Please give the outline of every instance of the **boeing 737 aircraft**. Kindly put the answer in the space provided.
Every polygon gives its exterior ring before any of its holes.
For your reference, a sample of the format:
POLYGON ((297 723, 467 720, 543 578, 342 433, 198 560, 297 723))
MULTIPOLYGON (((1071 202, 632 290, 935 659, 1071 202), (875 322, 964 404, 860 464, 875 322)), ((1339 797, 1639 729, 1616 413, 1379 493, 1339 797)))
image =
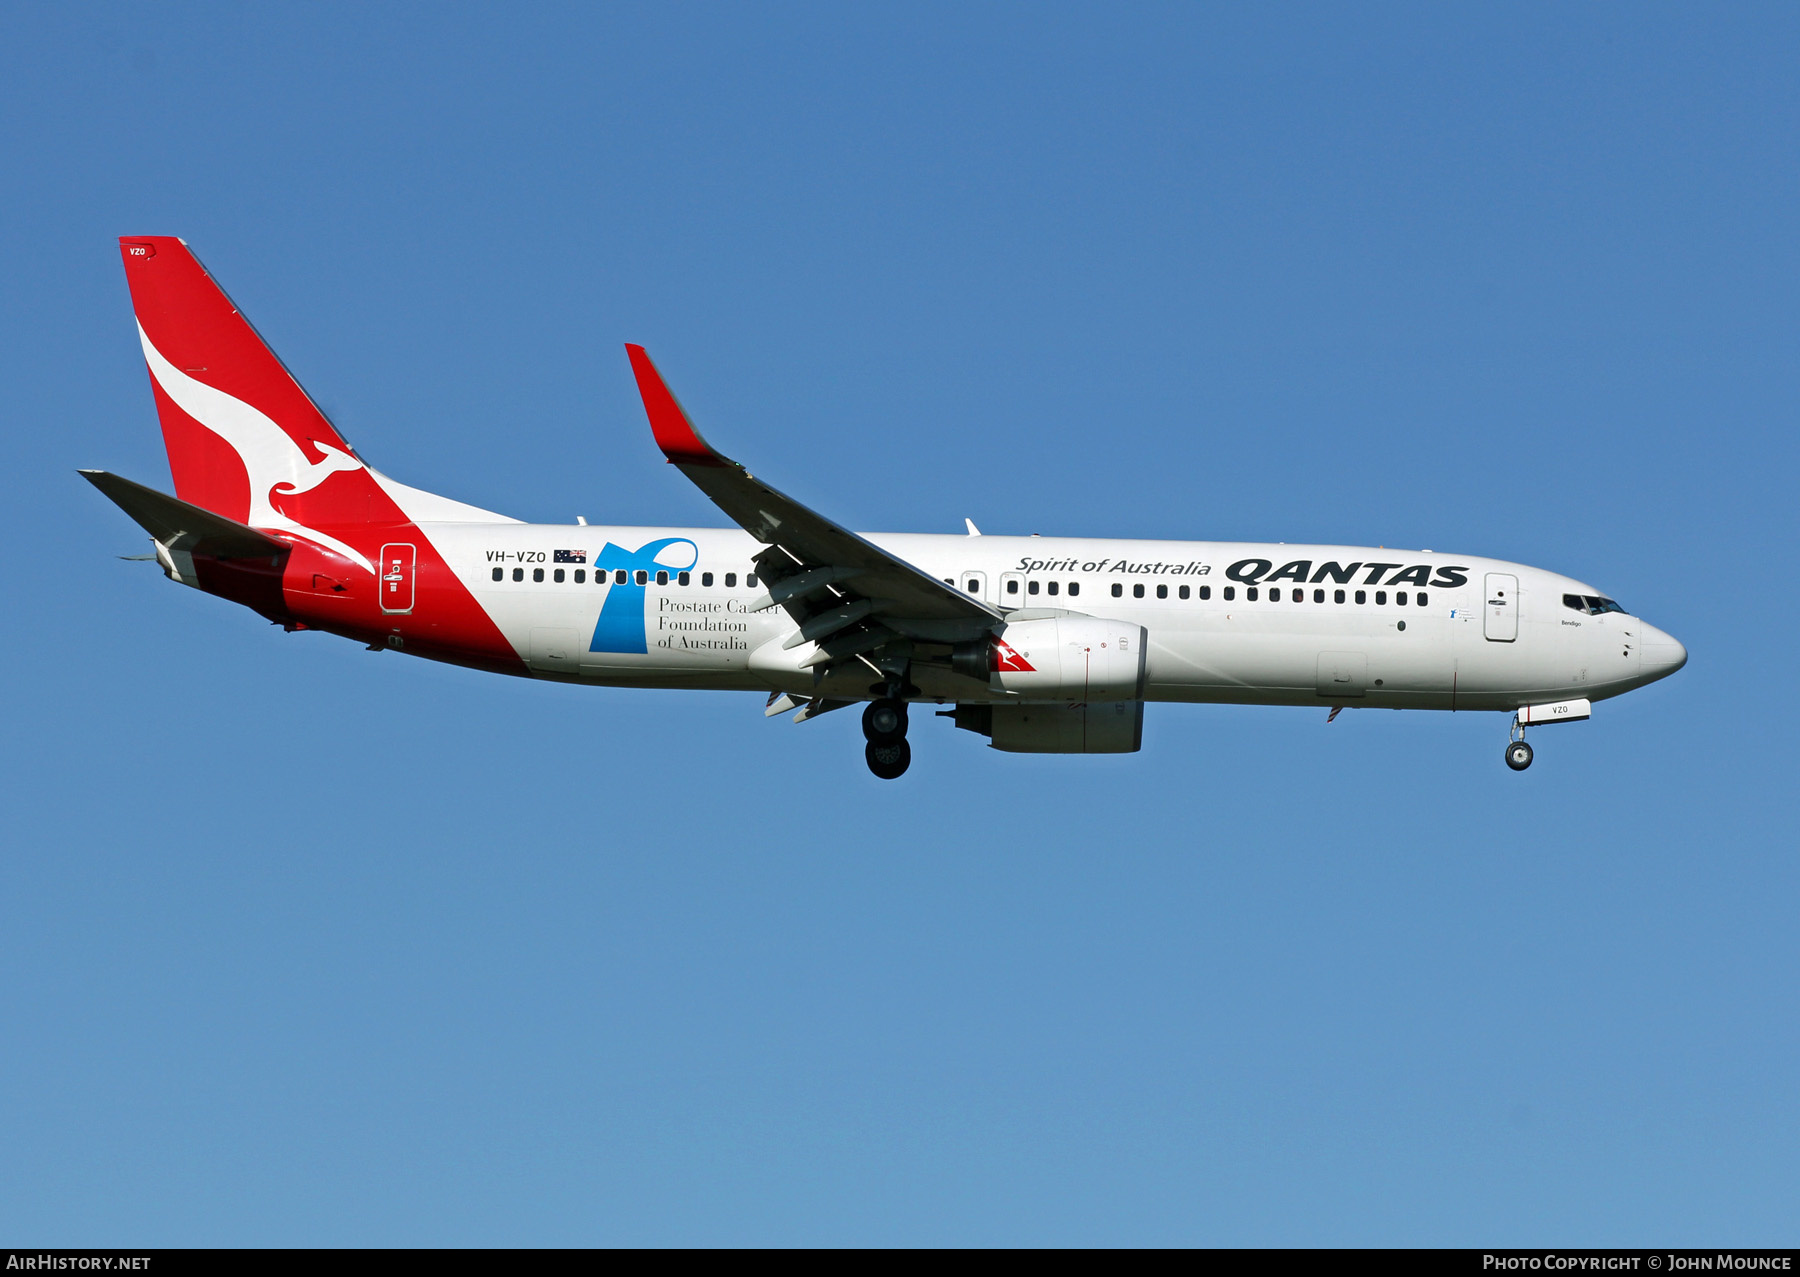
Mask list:
POLYGON ((736 525, 735 529, 532 525, 407 486, 374 470, 341 436, 178 237, 133 237, 119 241, 177 496, 101 471, 80 472, 148 532, 168 578, 247 606, 291 631, 322 630, 382 649, 523 677, 614 686, 762 691, 770 716, 791 709, 796 722, 862 703, 867 765, 886 780, 907 771, 909 708, 927 704, 1004 752, 1121 753, 1139 750, 1146 702, 1201 702, 1407 709, 1506 711, 1514 716, 1504 760, 1517 771, 1531 764, 1526 728, 1588 718, 1591 704, 1664 678, 1686 663, 1684 646, 1589 585, 1542 569, 1472 556, 1345 546, 981 536, 853 533, 770 487, 703 440, 641 346, 626 347, 657 445, 736 525))

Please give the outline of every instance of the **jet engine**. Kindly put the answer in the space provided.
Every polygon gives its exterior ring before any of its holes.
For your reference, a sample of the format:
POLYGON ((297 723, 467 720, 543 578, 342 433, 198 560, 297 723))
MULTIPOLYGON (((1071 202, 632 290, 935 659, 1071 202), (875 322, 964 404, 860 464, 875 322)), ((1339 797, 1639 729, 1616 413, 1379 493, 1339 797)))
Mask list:
POLYGON ((1103 618, 1063 616, 1008 623, 984 639, 959 645, 952 654, 952 667, 956 672, 985 682, 1028 701, 1080 703, 1139 700, 1143 696, 1148 639, 1144 627, 1103 618))

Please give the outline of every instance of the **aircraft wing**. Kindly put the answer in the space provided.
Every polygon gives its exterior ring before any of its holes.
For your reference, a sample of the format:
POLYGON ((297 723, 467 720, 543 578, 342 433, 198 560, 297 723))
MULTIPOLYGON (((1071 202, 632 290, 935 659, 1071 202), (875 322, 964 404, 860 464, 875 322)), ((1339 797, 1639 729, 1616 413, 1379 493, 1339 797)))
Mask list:
POLYGON ((949 643, 984 633, 1003 619, 993 607, 888 552, 752 476, 742 465, 720 454, 701 437, 641 345, 626 346, 656 441, 664 454, 732 520, 770 548, 757 557, 758 569, 769 589, 764 606, 783 605, 802 625, 793 642, 820 641, 830 664, 878 646, 880 641, 902 636, 949 643))

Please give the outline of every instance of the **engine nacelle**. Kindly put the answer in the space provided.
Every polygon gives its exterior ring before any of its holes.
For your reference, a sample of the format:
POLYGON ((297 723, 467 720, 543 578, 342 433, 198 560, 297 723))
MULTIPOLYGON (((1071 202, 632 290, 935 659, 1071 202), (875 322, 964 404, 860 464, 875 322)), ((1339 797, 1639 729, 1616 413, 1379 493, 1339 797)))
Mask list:
POLYGON ((953 668, 1032 701, 1094 702, 1139 700, 1143 694, 1147 652, 1147 633, 1141 626, 1100 618, 1069 616, 1008 623, 986 641, 959 649, 953 656, 953 668))
POLYGON ((1143 701, 1112 701, 1089 704, 1063 705, 957 705, 952 714, 956 726, 988 736, 992 748, 1007 752, 1088 754, 1137 752, 1141 746, 1144 705, 1143 701))

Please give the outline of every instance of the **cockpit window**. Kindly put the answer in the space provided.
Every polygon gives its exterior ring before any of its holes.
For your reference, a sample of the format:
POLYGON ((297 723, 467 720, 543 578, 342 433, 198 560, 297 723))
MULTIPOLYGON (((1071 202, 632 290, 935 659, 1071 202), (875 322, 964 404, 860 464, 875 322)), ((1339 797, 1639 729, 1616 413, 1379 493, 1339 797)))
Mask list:
POLYGON ((1625 609, 1614 600, 1598 596, 1584 596, 1572 594, 1565 594, 1562 599, 1565 607, 1592 615, 1598 615, 1608 612, 1624 613, 1625 609))

